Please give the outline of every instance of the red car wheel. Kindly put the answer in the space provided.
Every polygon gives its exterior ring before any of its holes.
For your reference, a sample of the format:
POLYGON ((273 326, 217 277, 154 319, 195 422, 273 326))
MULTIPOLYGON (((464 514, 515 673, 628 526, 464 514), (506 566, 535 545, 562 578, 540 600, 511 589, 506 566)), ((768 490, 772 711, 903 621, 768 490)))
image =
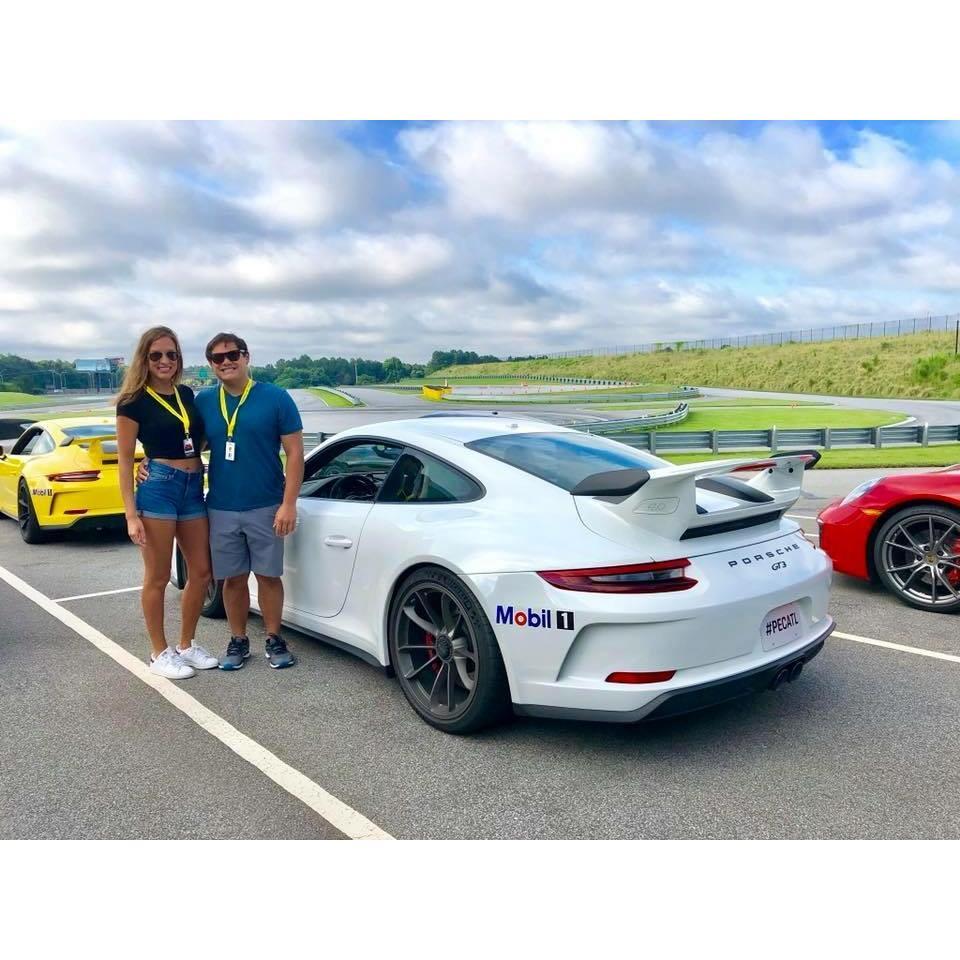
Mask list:
POLYGON ((938 612, 955 612, 960 610, 960 511, 944 506, 919 505, 901 510, 889 517, 877 533, 873 550, 874 565, 881 582, 901 601, 916 608, 938 612))

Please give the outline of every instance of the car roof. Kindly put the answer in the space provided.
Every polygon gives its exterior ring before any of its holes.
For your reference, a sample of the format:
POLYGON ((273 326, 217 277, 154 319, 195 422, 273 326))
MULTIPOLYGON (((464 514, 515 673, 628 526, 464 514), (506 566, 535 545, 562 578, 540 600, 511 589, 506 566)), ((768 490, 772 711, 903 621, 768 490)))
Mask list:
POLYGON ((510 433, 545 433, 572 432, 567 428, 535 420, 514 416, 490 417, 453 415, 449 416, 429 416, 413 419, 383 422, 356 427, 337 435, 338 438, 369 434, 378 434, 415 444, 422 440, 439 439, 464 444, 478 439, 510 433))

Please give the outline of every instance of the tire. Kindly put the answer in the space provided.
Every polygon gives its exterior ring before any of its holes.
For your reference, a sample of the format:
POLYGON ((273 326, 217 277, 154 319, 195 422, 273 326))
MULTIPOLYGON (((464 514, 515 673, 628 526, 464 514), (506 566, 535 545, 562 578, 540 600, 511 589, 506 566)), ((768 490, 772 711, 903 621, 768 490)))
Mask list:
POLYGON ((884 587, 902 602, 915 608, 933 612, 954 613, 960 611, 960 511, 946 506, 929 504, 910 507, 898 511, 885 520, 876 535, 873 547, 873 562, 877 575, 884 587))
MULTIPOLYGON (((210 619, 224 619, 226 615, 222 593, 222 581, 211 580, 207 587, 201 612, 201 616, 210 619)), ((180 549, 176 547, 179 586, 181 590, 186 582, 188 574, 187 562, 180 549)))
POLYGON ((18 525, 22 539, 29 545, 41 544, 49 540, 49 534, 41 528, 26 483, 21 479, 18 489, 18 525))
POLYGON ((201 610, 201 614, 204 618, 213 619, 224 619, 226 615, 222 591, 223 581, 211 580, 206 592, 204 600, 204 604, 201 610))
POLYGON ((411 706, 426 723, 450 734, 468 734, 491 725, 509 716, 511 707, 507 677, 497 641, 487 618, 470 591, 458 577, 439 567, 426 567, 412 573, 401 582, 391 607, 388 631, 389 653, 400 687, 411 706))

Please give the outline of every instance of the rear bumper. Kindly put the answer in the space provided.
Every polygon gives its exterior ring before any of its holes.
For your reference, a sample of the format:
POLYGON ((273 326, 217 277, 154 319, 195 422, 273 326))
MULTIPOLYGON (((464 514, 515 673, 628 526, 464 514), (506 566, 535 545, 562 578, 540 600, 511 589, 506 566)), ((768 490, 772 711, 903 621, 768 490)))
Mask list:
POLYGON ((80 516, 71 523, 65 524, 59 522, 55 523, 40 523, 41 529, 48 532, 75 532, 102 529, 116 530, 125 529, 126 525, 125 513, 108 513, 80 516))
POLYGON ((824 628, 804 646, 763 665, 734 675, 669 691, 634 710, 626 711, 615 711, 514 703, 514 711, 520 715, 604 722, 633 723, 638 721, 663 719, 706 708, 769 688, 782 669, 811 661, 822 649, 825 641, 836 625, 830 616, 824 628))

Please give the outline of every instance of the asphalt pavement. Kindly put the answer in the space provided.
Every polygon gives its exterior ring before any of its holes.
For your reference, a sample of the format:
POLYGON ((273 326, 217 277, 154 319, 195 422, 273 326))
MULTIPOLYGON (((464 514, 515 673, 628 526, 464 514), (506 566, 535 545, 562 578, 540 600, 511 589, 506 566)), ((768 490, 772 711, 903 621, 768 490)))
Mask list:
MULTIPOLYGON (((264 658, 261 619, 251 618, 252 659, 241 672, 208 671, 178 685, 207 709, 313 783, 397 838, 960 838, 960 741, 956 736, 960 699, 960 661, 934 658, 922 652, 960 657, 958 618, 910 610, 876 587, 837 575, 830 605, 840 633, 913 647, 916 653, 833 637, 796 683, 687 717, 634 727, 522 718, 469 738, 450 737, 423 724, 408 706, 394 680, 343 651, 289 630, 287 639, 300 661, 292 670, 271 671, 264 658)), ((114 660, 32 601, 0 580, 0 837, 340 837, 338 830, 114 660)), ((140 553, 121 535, 77 535, 37 547, 23 544, 13 521, 0 519, 0 565, 141 660, 149 653, 139 605, 140 553)), ((812 471, 805 479, 806 494, 790 512, 813 537, 817 510, 877 471, 812 471)), ((422 401, 392 394, 390 408, 346 411, 359 422, 414 414, 422 401)), ((224 621, 202 620, 197 641, 221 653, 228 637, 224 621)), ((344 416, 298 396, 307 417, 344 416)), ((179 595, 171 586, 166 603, 169 624, 177 624, 179 595)))
MULTIPOLYGON (((288 642, 301 661, 291 670, 271 671, 263 658, 263 624, 255 616, 250 627, 254 656, 242 672, 205 672, 179 685, 209 709, 393 836, 401 838, 960 837, 960 743, 955 736, 960 698, 960 664, 834 638, 795 684, 705 712, 655 724, 627 726, 521 719, 470 738, 449 737, 424 725, 410 710, 393 679, 346 653, 291 631, 288 642)), ((0 712, 4 733, 0 837, 333 837, 339 833, 82 638, 0 582, 0 712)), ((1 565, 52 599, 139 586, 140 555, 122 536, 79 536, 39 547, 22 544, 13 521, 0 521, 1 565)), ((957 618, 908 610, 875 587, 837 576, 831 606, 840 631, 960 656, 957 618)), ((148 655, 136 590, 62 602, 63 606, 143 660, 148 655)), ((841 471, 829 471, 794 510, 807 530, 821 505, 845 487, 841 471)), ((197 639, 211 650, 221 651, 227 638, 224 622, 203 620, 197 639)), ((167 599, 168 619, 176 623, 178 595, 171 587, 167 599)))

